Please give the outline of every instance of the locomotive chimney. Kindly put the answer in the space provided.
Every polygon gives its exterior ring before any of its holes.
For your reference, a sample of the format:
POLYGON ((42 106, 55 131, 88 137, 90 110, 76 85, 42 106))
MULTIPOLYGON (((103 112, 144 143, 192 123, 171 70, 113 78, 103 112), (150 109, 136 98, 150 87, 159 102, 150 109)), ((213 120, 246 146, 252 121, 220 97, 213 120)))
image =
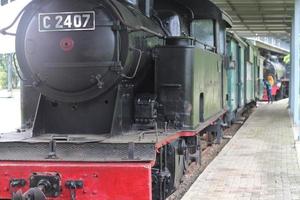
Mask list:
POLYGON ((139 0, 139 7, 142 12, 148 17, 150 17, 152 15, 153 5, 154 1, 153 3, 154 0, 139 0))

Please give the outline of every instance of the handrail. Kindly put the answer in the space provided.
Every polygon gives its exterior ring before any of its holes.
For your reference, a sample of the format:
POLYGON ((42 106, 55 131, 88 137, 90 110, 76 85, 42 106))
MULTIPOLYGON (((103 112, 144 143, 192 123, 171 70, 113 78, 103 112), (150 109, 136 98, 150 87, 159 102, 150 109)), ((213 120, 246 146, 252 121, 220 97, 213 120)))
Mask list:
POLYGON ((208 47, 213 50, 213 52, 217 53, 216 52, 216 47, 214 46, 209 45, 200 41, 196 38, 193 38, 195 42, 196 42, 204 46, 204 50, 205 48, 207 51, 207 47, 208 47))

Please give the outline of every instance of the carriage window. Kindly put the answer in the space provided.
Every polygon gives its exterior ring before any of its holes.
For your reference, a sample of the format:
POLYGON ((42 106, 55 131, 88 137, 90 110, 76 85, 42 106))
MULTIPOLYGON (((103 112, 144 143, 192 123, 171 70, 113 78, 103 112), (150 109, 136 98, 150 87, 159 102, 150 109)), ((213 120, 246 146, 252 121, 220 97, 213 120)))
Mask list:
POLYGON ((214 21, 210 19, 202 19, 200 20, 194 20, 191 25, 191 35, 201 42, 206 44, 210 46, 215 46, 214 43, 214 21))

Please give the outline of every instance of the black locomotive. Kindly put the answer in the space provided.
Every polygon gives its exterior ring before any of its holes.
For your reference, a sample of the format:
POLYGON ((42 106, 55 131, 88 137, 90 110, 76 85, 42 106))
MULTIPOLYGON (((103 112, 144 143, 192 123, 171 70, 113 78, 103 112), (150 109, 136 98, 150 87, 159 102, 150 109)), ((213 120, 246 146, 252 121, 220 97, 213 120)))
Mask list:
POLYGON ((162 44, 163 33, 158 25, 128 3, 105 1, 76 1, 76 4, 71 1, 36 1, 30 6, 23 15, 18 29, 16 46, 18 59, 26 80, 22 94, 22 100, 25 110, 22 120, 28 124, 26 128, 33 127, 33 132, 38 134, 42 132, 46 133, 83 134, 103 134, 107 133, 118 134, 113 129, 129 130, 132 118, 134 93, 143 92, 153 93, 153 79, 151 69, 151 51, 155 45, 162 44), (75 25, 76 16, 80 16, 81 26, 79 31, 76 27, 66 25, 67 18, 75 25), (41 12, 35 5, 45 10, 46 14, 41 12), (72 15, 64 12, 64 11, 73 11, 72 15), (87 20, 87 26, 83 28, 85 20, 87 20), (38 111, 35 117, 35 111, 38 106, 38 111), (92 12, 81 12, 87 10, 92 12), (85 15, 90 17, 84 19, 85 15), (146 78, 150 79, 143 82, 146 78), (51 14, 56 12, 60 14, 51 14), (93 30, 84 30, 89 28, 93 30))
MULTIPOLYGON (((221 125, 226 106, 226 91, 224 67, 225 45, 225 29, 230 23, 230 19, 208 0, 38 0, 33 0, 24 10, 16 35, 16 51, 23 78, 22 91, 22 130, 12 139, 0 138, 0 175, 6 168, 8 175, 0 184, 4 184, 12 180, 23 180, 30 183, 17 186, 35 189, 30 192, 33 196, 42 193, 51 198, 69 199, 67 191, 71 190, 70 198, 75 190, 79 199, 103 199, 115 199, 116 195, 108 192, 114 185, 98 188, 97 184, 89 185, 87 163, 97 163, 99 168, 100 186, 102 171, 115 165, 104 166, 103 163, 135 164, 151 163, 150 176, 144 182, 135 184, 138 180, 131 180, 132 185, 124 183, 119 191, 124 199, 165 199, 179 184, 188 164, 192 161, 200 162, 201 149, 199 139, 201 134, 205 132, 214 133, 218 141, 222 133, 221 125), (75 172, 67 175, 63 170, 71 167, 73 162, 82 170, 86 172, 86 176, 75 172), (152 191, 144 195, 130 193, 140 183, 152 191), (17 176, 11 172, 22 168, 24 173, 17 176), (43 168, 35 167, 36 162, 43 164, 43 168), (69 182, 76 186, 79 180, 80 184, 71 189, 69 182), (94 187, 99 193, 91 192, 94 187), (57 168, 53 167, 53 163, 57 163, 57 168), (19 165, 12 166, 13 162, 19 165)), ((13 193, 13 199, 28 197, 28 193, 13 193)), ((0 193, 0 198, 10 198, 12 194, 8 192, 0 193)), ((111 180, 117 172, 121 178, 127 175, 115 170, 111 176, 111 180)))

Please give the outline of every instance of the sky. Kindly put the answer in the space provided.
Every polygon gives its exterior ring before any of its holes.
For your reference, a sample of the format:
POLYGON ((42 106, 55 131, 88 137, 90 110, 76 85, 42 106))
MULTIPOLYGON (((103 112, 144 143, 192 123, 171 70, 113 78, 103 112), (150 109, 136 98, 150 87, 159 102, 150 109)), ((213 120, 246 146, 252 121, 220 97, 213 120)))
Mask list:
MULTIPOLYGON (((25 5, 26 5, 32 0, 17 0, 4 6, 0 7, 0 29, 1 29, 9 25, 15 18, 25 5)), ((0 34, 0 54, 6 53, 10 53, 15 52, 15 37, 13 36, 9 36, 0 34)), ((10 29, 9 32, 15 33, 17 25, 16 25, 10 29)))

